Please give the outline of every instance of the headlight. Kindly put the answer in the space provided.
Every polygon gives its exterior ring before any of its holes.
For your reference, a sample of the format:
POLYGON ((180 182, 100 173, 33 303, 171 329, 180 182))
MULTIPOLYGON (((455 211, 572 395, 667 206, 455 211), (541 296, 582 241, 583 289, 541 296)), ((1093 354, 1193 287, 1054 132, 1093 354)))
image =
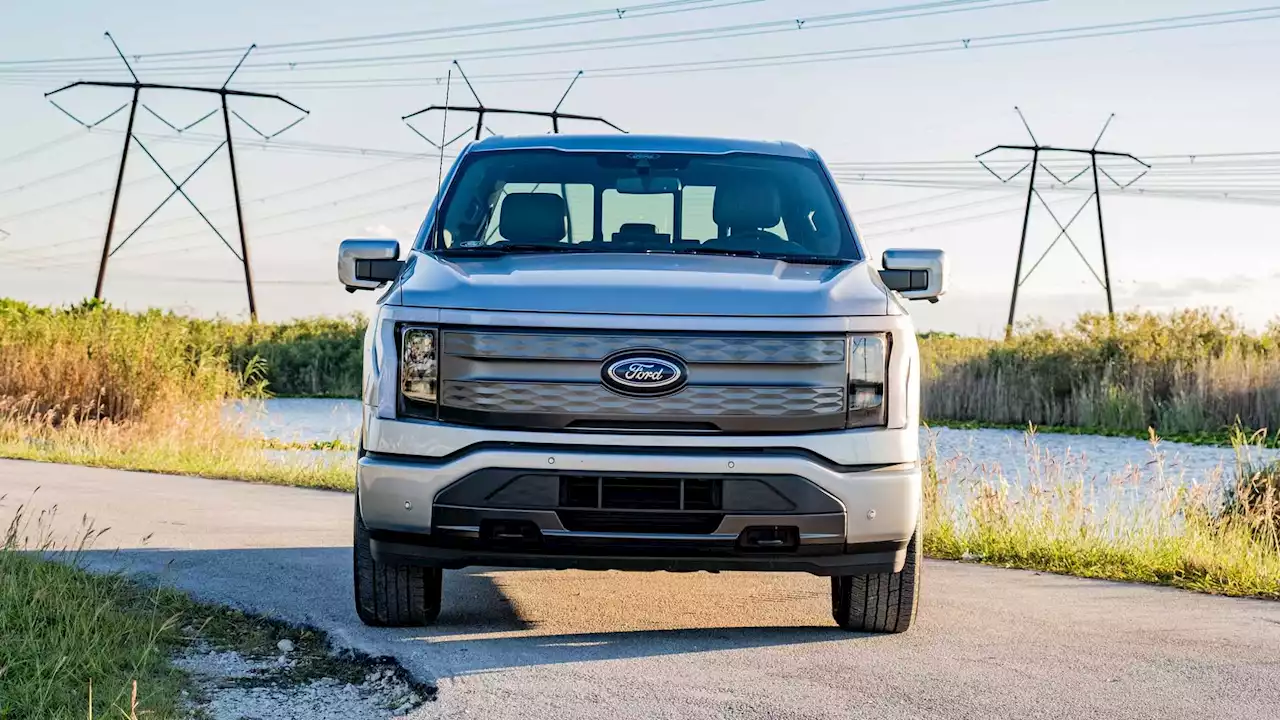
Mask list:
POLYGON ((436 332, 432 329, 417 327, 409 327, 402 330, 400 348, 400 389, 402 397, 410 414, 421 416, 426 411, 434 417, 438 391, 438 362, 436 332))
POLYGON ((849 337, 848 357, 847 428, 881 426, 886 423, 885 388, 887 372, 887 337, 882 334, 868 335, 854 335, 849 337))

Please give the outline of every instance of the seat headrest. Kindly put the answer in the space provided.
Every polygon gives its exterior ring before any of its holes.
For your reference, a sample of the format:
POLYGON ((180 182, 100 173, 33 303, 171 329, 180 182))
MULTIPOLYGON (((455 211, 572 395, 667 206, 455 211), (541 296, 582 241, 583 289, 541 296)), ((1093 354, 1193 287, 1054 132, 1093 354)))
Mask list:
POLYGON ((557 243, 566 237, 566 212, 565 201, 560 195, 552 193, 530 193, 511 193, 503 199, 499 223, 499 231, 502 237, 511 242, 532 243, 557 243))
POLYGON ((650 235, 657 234, 657 228, 655 224, 643 223, 624 223, 619 226, 618 234, 627 234, 625 235, 637 234, 650 235))
POLYGON ((775 227, 781 221, 780 197, 776 186, 768 182, 744 180, 737 181, 717 185, 714 192, 712 213, 714 222, 722 228, 743 228, 758 229, 775 227))

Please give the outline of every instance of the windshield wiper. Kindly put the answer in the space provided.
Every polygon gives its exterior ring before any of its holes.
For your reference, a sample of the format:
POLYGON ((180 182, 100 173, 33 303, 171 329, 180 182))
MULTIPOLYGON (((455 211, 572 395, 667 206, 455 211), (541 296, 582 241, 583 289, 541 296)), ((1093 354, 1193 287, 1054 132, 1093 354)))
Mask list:
POLYGON ((527 243, 502 243, 502 244, 467 247, 454 247, 436 251, 436 254, 456 256, 494 256, 506 254, 529 253, 587 252, 571 245, 527 243))
POLYGON ((854 261, 844 258, 815 255, 776 253, 764 253, 757 250, 699 247, 670 251, 662 250, 649 252, 673 254, 697 254, 718 255, 777 260, 785 262, 830 265, 844 265, 854 261))

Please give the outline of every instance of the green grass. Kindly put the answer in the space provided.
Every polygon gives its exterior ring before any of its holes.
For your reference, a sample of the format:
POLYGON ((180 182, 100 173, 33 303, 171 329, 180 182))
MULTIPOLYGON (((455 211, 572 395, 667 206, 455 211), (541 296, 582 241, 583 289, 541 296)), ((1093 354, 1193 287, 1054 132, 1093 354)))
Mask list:
MULTIPOLYGON (((978 429, 993 429, 1016 430, 1024 432, 1031 430, 1038 434, 1042 433, 1130 438, 1149 441, 1154 433, 1160 440, 1195 445, 1229 447, 1233 445, 1233 438, 1239 430, 1234 428, 1226 428, 1216 431, 1183 432, 1167 435, 1155 433, 1153 428, 1137 430, 1096 427, 1046 426, 1027 423, 991 423, 969 420, 930 419, 928 425, 935 427, 969 430, 978 429)), ((1280 434, 1273 435, 1268 432, 1261 440, 1261 446, 1271 448, 1280 448, 1280 434)))
POLYGON ((86 519, 75 537, 63 544, 46 530, 52 523, 51 510, 32 515, 28 508, 19 506, 0 545, 0 720, 81 720, 85 718, 162 720, 191 717, 189 701, 201 700, 204 691, 170 661, 174 655, 189 649, 234 651, 249 659, 278 657, 277 642, 288 638, 294 645, 289 664, 235 682, 240 685, 290 686, 328 677, 342 683, 360 684, 370 669, 392 669, 422 696, 431 697, 435 688, 420 685, 387 662, 352 653, 342 657, 332 655, 327 635, 312 628, 300 627, 230 608, 199 603, 169 586, 144 586, 119 574, 93 574, 83 569, 83 554, 100 534, 86 519))
POLYGON ((925 464, 925 552, 932 557, 1104 579, 1159 584, 1210 593, 1280 600, 1280 504, 1276 487, 1280 485, 1280 467, 1255 469, 1241 463, 1234 474, 1220 473, 1197 485, 1166 474, 1158 451, 1148 470, 1105 478, 1099 487, 1077 458, 1048 456, 1028 435, 1028 471, 1018 479, 962 457, 939 459, 931 449, 925 464), (1241 488, 1265 487, 1269 476, 1271 491, 1246 489, 1246 501, 1230 501, 1241 496, 1241 488))
POLYGON ((0 667, 0 716, 3 720, 89 718, 91 685, 93 718, 129 718, 135 702, 133 682, 137 682, 136 717, 181 718, 179 696, 186 679, 167 660, 180 643, 179 620, 169 593, 145 591, 120 577, 92 575, 74 567, 78 555, 97 534, 89 527, 69 549, 55 551, 49 537, 23 538, 27 530, 20 512, 13 520, 0 551, 0 667), (46 562, 37 555, 17 552, 24 547, 53 552, 62 562, 46 562))

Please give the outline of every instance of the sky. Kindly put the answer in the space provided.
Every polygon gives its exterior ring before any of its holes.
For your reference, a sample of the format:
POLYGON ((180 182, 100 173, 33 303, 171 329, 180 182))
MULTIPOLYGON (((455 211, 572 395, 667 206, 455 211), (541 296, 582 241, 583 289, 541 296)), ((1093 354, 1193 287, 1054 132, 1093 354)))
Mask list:
MULTIPOLYGON (((88 131, 42 96, 75 79, 130 81, 103 31, 111 31, 142 81, 220 86, 247 45, 258 43, 229 87, 282 95, 310 112, 306 119, 268 142, 261 139, 300 117, 294 108, 270 100, 233 98, 231 123, 260 319, 371 311, 375 294, 343 292, 335 275, 336 246, 345 237, 393 237, 409 244, 435 191, 441 158, 400 117, 433 103, 472 101, 464 84, 445 81, 455 57, 489 106, 551 108, 581 69, 562 110, 603 116, 629 131, 792 140, 814 148, 831 164, 872 257, 889 247, 942 247, 950 261, 950 291, 940 304, 911 304, 921 329, 993 336, 1006 324, 1029 170, 1002 185, 973 158, 993 145, 1029 143, 1017 106, 1042 145, 1089 148, 1113 113, 1099 148, 1144 157, 1154 168, 1123 192, 1103 178, 1103 213, 1116 310, 1220 307, 1256 329, 1280 314, 1280 198, 1275 69, 1280 66, 1280 7, 1261 0, 634 0, 300 1, 191 3, 138 0, 122 3, 0 1, 0 295, 42 304, 69 304, 92 294, 128 112, 121 111, 88 131), (1032 32, 1088 27, 1099 36, 1049 42, 1032 32), (1180 30, 1145 21, 1211 14, 1180 30), (173 57, 162 54, 209 49, 227 52, 173 57), (379 36, 317 46, 309 41, 379 36)), ((218 112, 181 134, 174 131, 218 108, 216 95, 144 91, 127 166, 113 243, 129 239, 108 262, 107 301, 132 309, 159 307, 197 315, 247 316, 242 265, 180 194, 172 198, 133 236, 131 232, 173 188, 148 157, 150 152, 180 181, 221 142, 222 116, 218 112)), ((1023 274, 1049 249, 1020 289, 1018 318, 1061 324, 1083 311, 1105 311, 1096 209, 1090 203, 1069 228, 1074 249, 1038 200, 1030 214, 1023 274)), ((225 150, 217 152, 183 188, 232 247, 239 247, 225 150)), ((1065 224, 1089 196, 1088 172, 1066 189, 1051 188, 1083 168, 1080 157, 1048 159, 1036 182, 1054 215, 1065 224)), ((129 90, 80 88, 53 96, 63 109, 88 123, 127 103, 129 90)), ((503 135, 547 131, 543 122, 499 117, 490 127, 503 135)), ((1122 184, 1141 170, 1129 161, 1105 159, 1101 167, 1122 184)), ((996 169, 1009 175, 1026 161, 1017 153, 994 153, 996 169)), ((437 114, 414 124, 437 142, 444 129, 437 114)), ((445 136, 461 133, 469 121, 454 115, 445 136)))

